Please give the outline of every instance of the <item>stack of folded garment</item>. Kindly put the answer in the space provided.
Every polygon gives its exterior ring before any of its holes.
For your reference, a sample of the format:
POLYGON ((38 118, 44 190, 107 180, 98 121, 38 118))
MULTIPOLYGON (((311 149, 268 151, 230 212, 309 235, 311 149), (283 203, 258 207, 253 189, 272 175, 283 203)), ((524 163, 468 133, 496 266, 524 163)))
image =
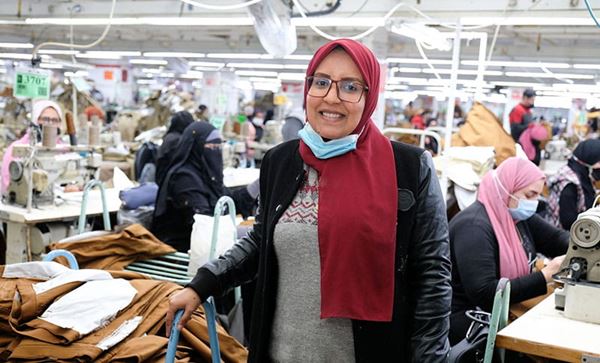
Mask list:
MULTIPOLYGON (((106 362, 164 362, 168 340, 165 336, 164 327, 169 297, 182 287, 172 283, 145 279, 139 274, 120 271, 107 271, 91 269, 72 270, 55 262, 30 262, 0 266, 0 360, 36 362, 78 362, 83 361, 106 362)), ((211 362, 207 328, 203 310, 199 308, 182 331, 176 359, 181 362, 211 362)), ((226 362, 246 362, 247 350, 219 326, 218 330, 222 360, 226 362)))

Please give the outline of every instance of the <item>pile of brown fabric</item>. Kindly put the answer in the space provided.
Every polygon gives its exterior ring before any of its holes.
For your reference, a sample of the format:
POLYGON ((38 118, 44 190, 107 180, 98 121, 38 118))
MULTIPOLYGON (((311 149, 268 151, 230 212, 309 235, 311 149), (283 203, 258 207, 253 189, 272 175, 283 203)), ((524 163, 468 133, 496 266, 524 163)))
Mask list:
MULTIPOLYGON (((157 238, 150 232, 142 226, 138 224, 133 224, 128 226, 120 232, 111 233, 100 236, 86 238, 72 242, 54 243, 49 246, 50 250, 59 249, 68 250, 75 256, 80 268, 85 268, 109 270, 121 270, 126 266, 133 262, 157 257, 176 252, 174 248, 164 243, 157 238)), ((66 260, 57 259, 57 261, 67 265, 66 260)))
POLYGON ((466 122, 452 138, 451 146, 493 146, 495 149, 495 156, 496 166, 506 159, 516 155, 515 143, 510 134, 505 131, 500 120, 488 109, 481 103, 475 102, 472 108, 468 113, 466 117, 466 122))
MULTIPOLYGON (((182 288, 173 283, 144 279, 136 273, 89 270, 70 270, 54 262, 32 262, 0 267, 0 360, 15 362, 25 361, 30 362, 164 362, 168 340, 165 336, 164 325, 169 296, 182 288), (81 328, 61 326, 50 321, 48 316, 57 310, 55 306, 65 301, 77 291, 99 281, 112 283, 130 290, 130 302, 115 315, 100 321, 90 320, 91 330, 81 335, 81 328), (62 282, 40 288, 40 281, 55 282, 62 278, 62 282), (65 276, 80 273, 81 280, 65 280, 65 276), (43 271, 51 271, 47 276, 43 276, 43 271)), ((198 309, 181 333, 176 357, 178 362, 210 362, 210 349, 204 310, 198 309)), ((218 332, 221 349, 221 359, 225 362, 246 362, 247 350, 219 326, 218 332)), ((79 301, 72 306, 73 315, 85 317, 94 306, 87 306, 79 301)), ((105 303, 102 298, 89 301, 87 305, 101 305, 105 303)), ((99 292, 99 296, 106 294, 108 300, 114 291, 99 292)), ((72 310, 69 304, 67 312, 72 310)))

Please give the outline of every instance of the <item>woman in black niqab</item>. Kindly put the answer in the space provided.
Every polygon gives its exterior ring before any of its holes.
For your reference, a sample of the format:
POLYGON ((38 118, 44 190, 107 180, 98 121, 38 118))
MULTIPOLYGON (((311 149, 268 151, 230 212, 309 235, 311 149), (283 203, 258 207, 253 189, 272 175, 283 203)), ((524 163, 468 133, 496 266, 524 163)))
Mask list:
POLYGON ((167 169, 182 135, 186 127, 195 121, 192 115, 186 111, 181 111, 174 114, 171 119, 169 127, 161 145, 158 150, 156 164, 156 176, 155 180, 158 185, 161 185, 166 175, 167 169))

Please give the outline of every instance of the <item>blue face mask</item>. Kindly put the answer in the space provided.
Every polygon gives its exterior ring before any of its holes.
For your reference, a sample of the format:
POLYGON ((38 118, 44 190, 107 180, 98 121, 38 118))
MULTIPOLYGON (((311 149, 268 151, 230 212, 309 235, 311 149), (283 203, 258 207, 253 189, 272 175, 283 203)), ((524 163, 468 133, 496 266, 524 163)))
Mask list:
POLYGON ((308 122, 306 122, 303 129, 297 133, 300 137, 318 159, 327 159, 341 155, 356 149, 359 136, 359 134, 353 134, 337 139, 333 139, 327 142, 317 133, 313 129, 308 122))
POLYGON ((492 176, 498 192, 498 195, 501 196, 500 192, 498 188, 499 187, 513 199, 518 201, 518 205, 517 208, 508 208, 509 212, 514 220, 520 221, 528 219, 534 215, 537 210, 538 204, 538 200, 519 199, 514 196, 507 191, 498 178, 496 171, 492 171, 492 176))
MULTIPOLYGON (((513 219, 520 221, 528 219, 534 215, 537 209, 538 205, 538 200, 518 199, 518 205, 517 208, 509 208, 509 211, 513 219)), ((511 195, 514 200, 518 198, 516 198, 511 195)))

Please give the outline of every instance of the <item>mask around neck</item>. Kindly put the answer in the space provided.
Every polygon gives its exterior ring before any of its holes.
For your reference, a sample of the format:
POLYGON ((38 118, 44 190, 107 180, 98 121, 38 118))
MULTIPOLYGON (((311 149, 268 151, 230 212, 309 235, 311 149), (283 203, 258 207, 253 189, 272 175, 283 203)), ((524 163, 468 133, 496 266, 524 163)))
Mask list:
POLYGON ((317 159, 329 159, 347 153, 356 149, 357 145, 357 141, 360 135, 361 134, 353 134, 337 139, 333 139, 325 142, 322 137, 312 128, 309 122, 306 122, 303 129, 298 132, 298 134, 303 141, 311 150, 317 159))

